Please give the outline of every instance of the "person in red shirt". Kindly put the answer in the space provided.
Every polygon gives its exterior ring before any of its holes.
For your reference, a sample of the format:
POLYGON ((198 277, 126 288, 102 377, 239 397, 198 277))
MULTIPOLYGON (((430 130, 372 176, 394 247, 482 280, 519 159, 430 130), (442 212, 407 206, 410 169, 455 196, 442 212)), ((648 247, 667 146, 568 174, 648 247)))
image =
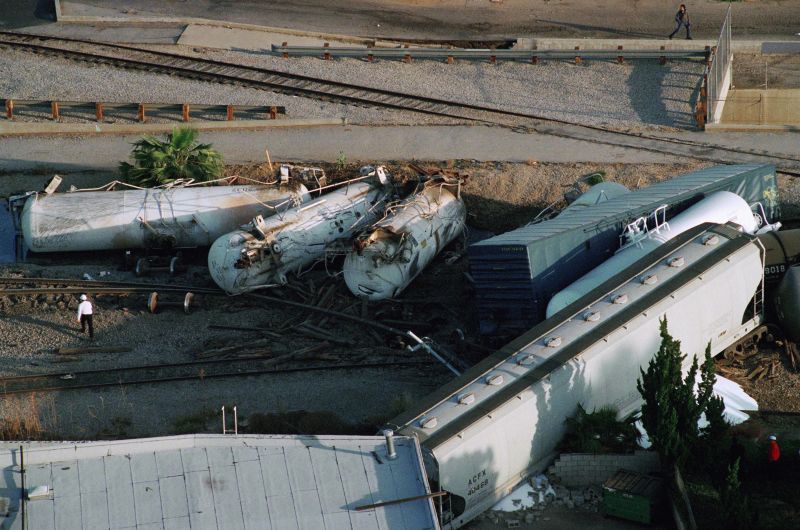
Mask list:
POLYGON ((769 438, 768 456, 767 454, 769 464, 775 464, 780 458, 780 449, 775 435, 770 435, 769 438))

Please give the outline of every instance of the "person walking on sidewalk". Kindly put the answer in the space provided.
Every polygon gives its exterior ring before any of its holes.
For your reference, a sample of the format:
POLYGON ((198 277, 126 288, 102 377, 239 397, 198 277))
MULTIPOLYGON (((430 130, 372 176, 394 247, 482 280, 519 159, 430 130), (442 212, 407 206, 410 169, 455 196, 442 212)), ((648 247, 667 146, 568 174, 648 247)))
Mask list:
POLYGON ((681 4, 675 16, 676 25, 674 30, 669 36, 670 41, 676 33, 677 34, 681 27, 681 26, 685 26, 686 30, 686 40, 692 40, 690 33, 690 27, 691 25, 689 16, 687 12, 685 4, 681 4))
POLYGON ((82 294, 80 298, 81 301, 78 307, 77 319, 81 326, 81 332, 85 333, 88 326, 88 333, 91 340, 93 337, 93 306, 86 294, 82 294))

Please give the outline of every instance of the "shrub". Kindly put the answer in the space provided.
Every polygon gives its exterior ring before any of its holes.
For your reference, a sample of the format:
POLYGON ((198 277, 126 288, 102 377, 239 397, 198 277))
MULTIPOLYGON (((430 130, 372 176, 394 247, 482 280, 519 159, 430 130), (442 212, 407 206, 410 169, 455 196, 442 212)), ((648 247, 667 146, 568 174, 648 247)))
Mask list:
POLYGON ((177 128, 163 141, 148 135, 135 142, 130 157, 134 163, 122 162, 119 167, 121 176, 126 182, 143 187, 154 187, 168 184, 180 179, 190 179, 203 182, 214 179, 222 175, 224 166, 222 156, 208 144, 197 143, 198 132, 190 128, 177 128))
POLYGON ((634 424, 636 418, 632 416, 624 419, 617 419, 618 412, 615 408, 608 406, 596 409, 589 413, 584 409, 582 405, 578 405, 577 413, 572 417, 566 419, 567 432, 558 449, 563 452, 597 453, 620 452, 630 452, 635 449, 640 435, 634 424))
POLYGON ((44 437, 44 431, 37 394, 33 393, 26 397, 14 396, 3 397, 0 401, 0 440, 11 440, 40 439, 44 437))
POLYGON ((720 492, 720 499, 722 507, 722 513, 725 520, 725 528, 732 530, 746 530, 755 527, 755 522, 754 512, 750 509, 749 500, 741 491, 738 475, 739 471, 739 462, 738 460, 729 467, 725 483, 720 492))

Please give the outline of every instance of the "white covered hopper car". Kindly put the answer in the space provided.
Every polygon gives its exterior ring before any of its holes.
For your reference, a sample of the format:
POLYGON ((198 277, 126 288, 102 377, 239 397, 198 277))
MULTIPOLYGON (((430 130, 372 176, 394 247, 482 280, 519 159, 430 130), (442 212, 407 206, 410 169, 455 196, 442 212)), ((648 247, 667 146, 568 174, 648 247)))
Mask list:
POLYGON ((636 411, 642 403, 635 387, 640 367, 646 366, 660 345, 659 320, 666 317, 671 335, 681 341, 683 351, 689 354, 686 369, 693 355, 702 355, 709 340, 713 355, 738 341, 760 324, 763 312, 763 247, 755 237, 741 233, 735 225, 704 225, 689 229, 622 271, 426 398, 422 403, 393 421, 393 427, 404 435, 419 436, 424 452, 426 468, 433 486, 449 493, 442 512, 445 529, 459 528, 498 501, 532 473, 545 469, 553 457, 556 446, 565 433, 564 420, 574 414, 579 403, 589 410, 606 405, 614 405, 622 416, 636 411))

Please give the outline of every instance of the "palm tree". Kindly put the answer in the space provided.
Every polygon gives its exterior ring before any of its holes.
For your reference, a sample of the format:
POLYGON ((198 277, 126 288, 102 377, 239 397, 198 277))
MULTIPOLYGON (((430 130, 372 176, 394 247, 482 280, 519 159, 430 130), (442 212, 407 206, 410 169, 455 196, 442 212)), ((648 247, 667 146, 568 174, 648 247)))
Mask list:
POLYGON ((207 181, 221 176, 224 166, 221 154, 212 148, 210 144, 201 144, 197 142, 198 132, 190 128, 175 128, 164 142, 153 136, 146 135, 135 143, 130 158, 135 163, 120 162, 119 170, 124 180, 141 187, 153 187, 170 183, 180 179, 193 179, 197 181, 207 181))

